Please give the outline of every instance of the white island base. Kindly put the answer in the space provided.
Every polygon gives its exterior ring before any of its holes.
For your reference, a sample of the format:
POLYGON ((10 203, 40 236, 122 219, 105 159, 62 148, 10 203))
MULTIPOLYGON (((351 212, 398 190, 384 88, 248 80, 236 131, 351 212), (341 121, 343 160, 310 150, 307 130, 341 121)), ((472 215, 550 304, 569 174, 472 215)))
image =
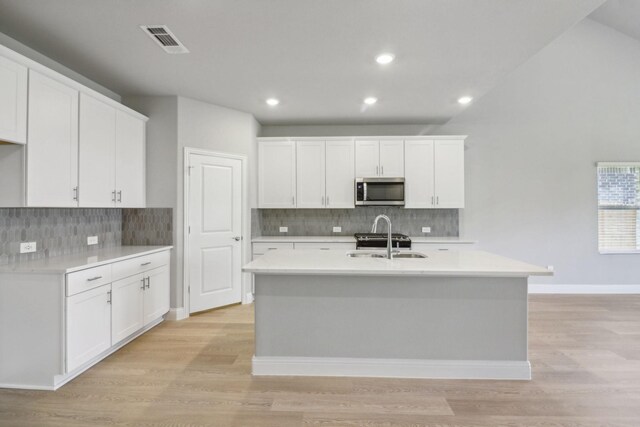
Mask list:
MULTIPOLYGON (((550 274, 544 269, 515 261, 503 270, 479 271, 468 268, 457 272, 445 270, 446 259, 434 253, 430 268, 427 260, 349 260, 349 270, 342 271, 340 266, 331 267, 331 260, 340 262, 344 254, 314 254, 308 250, 306 256, 317 255, 307 270, 302 254, 269 254, 249 264, 245 270, 255 272, 255 311, 256 345, 253 367, 253 375, 341 376, 470 379, 531 379, 531 368, 527 356, 527 277, 531 274, 550 274), (289 270, 285 269, 286 255, 294 257, 289 270), (356 266, 366 267, 368 271, 358 272, 356 266), (328 267, 323 271, 323 257, 328 267)), ((470 261, 487 260, 512 261, 492 254, 478 252, 468 255, 470 261)))

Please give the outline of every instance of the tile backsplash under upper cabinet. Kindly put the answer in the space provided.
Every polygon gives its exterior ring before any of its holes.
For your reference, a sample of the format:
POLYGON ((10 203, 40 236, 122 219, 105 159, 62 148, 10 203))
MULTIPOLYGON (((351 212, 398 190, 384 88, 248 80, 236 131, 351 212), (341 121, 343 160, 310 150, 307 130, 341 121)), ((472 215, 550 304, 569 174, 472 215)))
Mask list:
POLYGON ((14 262, 32 260, 77 253, 88 252, 95 248, 101 248, 125 245, 172 245, 172 208, 124 209, 91 208, 0 208, 0 265, 14 262), (19 254, 20 242, 37 241, 37 249, 36 253, 19 254), (99 244, 94 246, 87 246, 87 236, 98 236, 99 244))

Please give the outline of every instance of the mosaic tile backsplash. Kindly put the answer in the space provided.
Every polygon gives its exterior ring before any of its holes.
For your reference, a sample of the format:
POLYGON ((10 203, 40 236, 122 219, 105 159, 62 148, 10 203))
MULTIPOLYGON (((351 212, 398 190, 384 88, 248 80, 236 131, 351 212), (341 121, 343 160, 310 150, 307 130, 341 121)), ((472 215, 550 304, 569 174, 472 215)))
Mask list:
POLYGON ((123 209, 122 216, 122 245, 172 245, 173 220, 171 208, 146 208, 144 209, 123 209))
POLYGON ((149 245, 172 244, 172 209, 139 209, 63 208, 0 208, 0 265, 10 263, 85 252, 89 252, 94 249, 124 245, 149 245), (37 242, 37 251, 33 253, 19 254, 20 242, 37 242), (98 235, 99 245, 87 246, 87 237, 98 235))
MULTIPOLYGON (((434 237, 459 236, 459 211, 455 209, 407 209, 400 207, 382 207, 366 206, 353 209, 252 209, 252 236, 261 236, 294 235, 298 236, 325 235, 352 235, 357 232, 370 232, 373 221, 378 214, 385 214, 391 218, 393 232, 402 233, 412 236, 421 236, 426 235, 420 230, 424 226, 432 227, 429 235, 434 237), (332 232, 333 226, 342 226, 342 233, 336 233, 332 232), (288 226, 288 233, 279 233, 280 226, 288 226)), ((378 231, 386 231, 386 225, 380 222, 378 231)))
POLYGON ((89 250, 87 244, 87 237, 97 235, 99 243, 91 248, 100 248, 116 246, 120 245, 122 240, 122 214, 121 209, 23 208, 2 208, 0 212, 0 265, 13 262, 24 261, 83 252, 89 250), (36 241, 37 245, 37 252, 26 254, 19 254, 20 242, 36 241))

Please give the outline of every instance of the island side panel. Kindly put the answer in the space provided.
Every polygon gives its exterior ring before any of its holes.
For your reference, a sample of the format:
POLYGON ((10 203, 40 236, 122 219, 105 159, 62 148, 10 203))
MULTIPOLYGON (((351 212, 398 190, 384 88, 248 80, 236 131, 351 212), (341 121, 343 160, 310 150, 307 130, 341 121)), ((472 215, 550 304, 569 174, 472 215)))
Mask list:
POLYGON ((397 277, 309 275, 266 275, 256 274, 256 357, 302 357, 503 361, 527 361, 527 278, 461 277, 397 277))

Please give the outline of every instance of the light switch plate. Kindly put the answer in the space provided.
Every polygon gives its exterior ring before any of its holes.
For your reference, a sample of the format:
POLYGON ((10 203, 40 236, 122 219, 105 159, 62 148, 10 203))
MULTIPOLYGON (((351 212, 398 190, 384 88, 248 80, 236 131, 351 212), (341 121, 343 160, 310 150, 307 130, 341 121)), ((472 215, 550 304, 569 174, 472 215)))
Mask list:
POLYGON ((20 253, 31 253, 36 252, 37 245, 36 242, 22 242, 20 245, 20 253))
POLYGON ((279 227, 279 231, 282 233, 284 233, 288 232, 288 227, 279 227))
POLYGON ((333 228, 333 232, 335 233, 339 233, 343 231, 342 230, 341 226, 334 226, 333 228))
POLYGON ((98 244, 98 236, 88 236, 87 239, 87 245, 94 245, 98 244))
POLYGON ((425 233, 431 233, 431 227, 422 227, 422 232, 425 233))

